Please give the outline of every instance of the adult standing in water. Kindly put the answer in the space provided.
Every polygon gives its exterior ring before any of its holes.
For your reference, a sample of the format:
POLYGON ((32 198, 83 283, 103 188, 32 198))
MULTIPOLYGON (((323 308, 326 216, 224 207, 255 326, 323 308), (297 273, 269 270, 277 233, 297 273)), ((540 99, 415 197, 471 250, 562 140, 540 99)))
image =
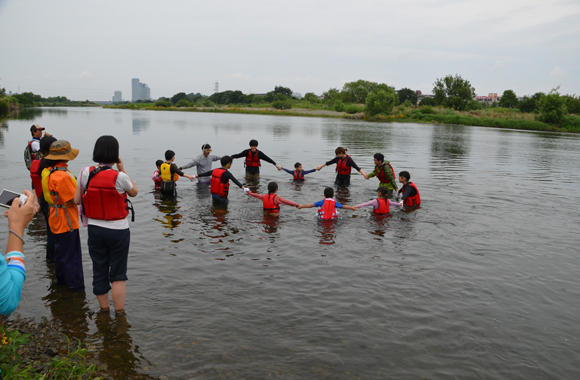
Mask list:
POLYGON ((260 170, 261 162, 260 160, 263 160, 272 164, 279 170, 282 168, 274 161, 261 151, 257 150, 258 141, 254 139, 249 141, 250 149, 247 149, 238 154, 235 154, 230 157, 233 159, 245 157, 246 179, 258 179, 260 170))
POLYGON ((222 167, 203 173, 199 176, 195 175, 194 177, 210 177, 211 179, 210 191, 212 196, 214 206, 219 207, 226 207, 228 203, 229 185, 230 187, 229 181, 232 180, 235 184, 246 192, 250 191, 242 185, 229 171, 232 165, 233 161, 230 156, 224 156, 220 159, 222 167))
POLYGON ((50 147, 53 142, 58 141, 53 136, 44 136, 40 141, 40 149, 38 155, 39 159, 32 162, 30 169, 30 174, 32 181, 34 190, 38 198, 41 211, 45 218, 47 234, 46 255, 46 261, 49 265, 54 263, 54 236, 49 225, 49 205, 43 196, 42 179, 42 170, 40 166, 41 158, 49 154, 50 147))
POLYGON ((123 163, 119 156, 119 144, 116 138, 112 136, 102 136, 96 141, 93 153, 93 159, 98 165, 85 168, 81 171, 79 184, 74 197, 75 204, 82 203, 85 214, 88 218, 88 243, 89 253, 93 263, 93 292, 96 296, 103 313, 110 313, 109 293, 111 289, 114 307, 117 315, 124 315, 127 274, 127 265, 130 241, 130 232, 127 218, 129 211, 127 196, 134 197, 138 194, 138 189, 125 171, 123 163), (112 169, 116 163, 117 170, 112 169))
MULTIPOLYGON (((221 156, 211 155, 212 150, 210 144, 202 144, 202 154, 193 159, 192 161, 178 169, 182 170, 187 169, 195 166, 197 170, 197 175, 208 172, 212 170, 212 162, 221 160, 221 156)), ((199 178, 200 183, 205 184, 210 184, 210 178, 204 178, 199 178)))
POLYGON ((387 197, 391 197, 393 194, 393 192, 399 190, 396 182, 394 170, 389 161, 385 161, 384 155, 380 153, 376 153, 374 156, 375 170, 368 175, 367 178, 368 179, 376 176, 379 181, 380 181, 379 188, 383 187, 389 190, 387 192, 387 197))
POLYGON ((340 185, 349 185, 350 181, 351 171, 353 167, 363 175, 365 179, 368 179, 368 175, 364 173, 352 159, 350 155, 347 155, 347 148, 339 147, 335 149, 336 157, 322 165, 317 167, 316 170, 320 171, 324 167, 334 164, 338 165, 336 167, 337 176, 336 174, 335 184, 340 185))
POLYGON ((77 206, 74 201, 77 184, 76 178, 68 169, 67 163, 77 157, 79 150, 72 148, 70 143, 65 140, 58 140, 51 144, 48 155, 43 158, 40 164, 42 172, 42 185, 44 198, 49 203, 49 226, 54 235, 55 261, 55 270, 58 284, 65 284, 70 291, 85 291, 82 261, 82 254, 79 230, 79 215, 77 206))

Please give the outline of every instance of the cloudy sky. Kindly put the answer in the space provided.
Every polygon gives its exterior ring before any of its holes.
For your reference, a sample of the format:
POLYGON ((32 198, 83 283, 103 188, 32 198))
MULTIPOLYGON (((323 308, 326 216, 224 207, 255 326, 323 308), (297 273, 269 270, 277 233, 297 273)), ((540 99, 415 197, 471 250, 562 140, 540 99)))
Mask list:
POLYGON ((457 73, 470 81, 480 95, 512 89, 520 96, 550 89, 560 84, 560 92, 580 95, 580 0, 444 0, 378 1, 310 0, 277 1, 273 0, 156 1, 144 0, 101 1, 68 0, 34 1, 0 0, 0 86, 12 91, 30 91, 46 96, 64 95, 75 100, 109 100, 115 90, 122 90, 124 99, 130 99, 130 81, 134 76, 150 86, 152 97, 171 96, 178 92, 199 92, 210 96, 218 80, 220 90, 240 90, 246 93, 264 93, 281 84, 301 93, 312 92, 319 94, 331 88, 341 88, 345 82, 363 79, 430 93, 435 79, 457 73))

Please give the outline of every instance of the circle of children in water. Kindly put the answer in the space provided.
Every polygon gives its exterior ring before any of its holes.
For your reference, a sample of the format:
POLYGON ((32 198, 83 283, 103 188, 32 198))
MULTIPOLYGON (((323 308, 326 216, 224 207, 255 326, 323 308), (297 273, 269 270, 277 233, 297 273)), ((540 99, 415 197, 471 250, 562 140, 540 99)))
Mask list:
MULTIPOLYGON (((42 212, 47 224, 46 262, 54 265, 57 282, 71 291, 85 291, 79 228, 81 223, 88 231, 88 247, 93 266, 93 291, 101 308, 100 313, 110 313, 110 292, 116 315, 124 315, 128 258, 130 239, 128 215, 134 220, 134 211, 129 198, 138 195, 138 189, 127 173, 119 153, 119 143, 115 137, 107 135, 97 139, 93 152, 94 164, 85 166, 77 177, 69 171, 67 163, 77 157, 79 150, 72 147, 68 141, 56 139, 35 123, 30 129, 32 139, 26 146, 24 152, 25 163, 30 172, 33 191, 23 190, 28 199, 24 205, 14 201, 5 215, 9 222, 7 253, 0 262, 0 315, 8 315, 17 307, 26 275, 23 250, 25 229, 37 212, 42 212)), ((398 172, 399 190, 394 169, 381 153, 374 154, 375 170, 368 175, 356 164, 343 146, 335 149, 335 158, 315 168, 305 171, 300 162, 294 163, 294 169, 283 168, 259 149, 257 140, 250 140, 250 148, 229 156, 214 156, 210 144, 201 145, 202 154, 179 168, 175 163, 175 153, 169 149, 165 153, 165 160, 156 161, 157 169, 152 177, 156 189, 166 196, 176 196, 176 183, 180 177, 199 180, 200 184, 209 186, 214 206, 218 208, 227 206, 230 181, 242 189, 245 193, 262 201, 264 214, 279 216, 281 205, 303 208, 318 208, 316 215, 323 220, 337 219, 340 208, 356 211, 359 207, 371 207, 376 215, 388 214, 391 207, 415 207, 420 205, 420 195, 408 171, 398 172), (259 178, 261 162, 266 161, 292 176, 295 181, 304 181, 306 176, 327 166, 336 165, 336 185, 349 185, 353 168, 360 172, 365 179, 376 177, 379 181, 376 199, 354 206, 342 205, 334 199, 334 188, 324 188, 324 198, 312 204, 298 204, 277 195, 278 186, 276 182, 269 182, 267 194, 253 193, 236 179, 229 170, 236 158, 243 158, 247 180, 259 178), (401 198, 400 203, 389 200, 397 190, 401 198), (194 167, 198 174, 191 176, 182 171, 194 167), (219 161, 219 168, 212 169, 213 161, 219 161)))

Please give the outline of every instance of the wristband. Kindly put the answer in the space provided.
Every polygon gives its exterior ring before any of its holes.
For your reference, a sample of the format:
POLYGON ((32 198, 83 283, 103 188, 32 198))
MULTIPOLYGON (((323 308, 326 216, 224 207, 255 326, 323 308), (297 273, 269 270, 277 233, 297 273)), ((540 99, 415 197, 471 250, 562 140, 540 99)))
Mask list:
POLYGON ((23 245, 25 244, 25 242, 22 237, 11 229, 9 229, 9 233, 12 233, 13 234, 21 240, 23 245))

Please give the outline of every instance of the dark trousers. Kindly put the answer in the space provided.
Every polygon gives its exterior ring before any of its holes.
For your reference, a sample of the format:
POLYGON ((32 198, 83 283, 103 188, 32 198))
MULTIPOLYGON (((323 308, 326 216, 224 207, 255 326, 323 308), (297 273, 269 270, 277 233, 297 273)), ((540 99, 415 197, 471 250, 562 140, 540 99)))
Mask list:
POLYGON ((246 178, 251 179, 258 179, 260 175, 260 167, 250 167, 246 166, 245 170, 246 172, 246 178))
POLYGON ((228 198, 226 197, 222 197, 212 194, 212 198, 214 207, 219 208, 226 208, 229 202, 228 198))
POLYGON ((47 234, 46 253, 46 262, 50 264, 54 263, 54 257, 55 253, 54 244, 54 235, 51 230, 49 224, 48 220, 49 216, 49 207, 47 203, 42 196, 39 201, 41 208, 42 214, 45 216, 47 234))
POLYGON ((54 234, 55 256, 55 270, 58 284, 65 284, 70 291, 82 290, 85 288, 82 261, 82 256, 79 229, 59 234, 54 234))
POLYGON ((130 242, 130 229, 117 230, 90 225, 88 227, 88 241, 89 253, 93 263, 93 292, 96 296, 107 294, 111 288, 110 283, 117 281, 127 281, 127 265, 130 242))
POLYGON ((335 184, 340 185, 345 185, 343 186, 350 185, 350 179, 351 175, 350 174, 346 175, 338 174, 336 175, 335 184))
POLYGON ((177 195, 176 192, 176 183, 172 181, 162 181, 161 184, 161 193, 162 195, 175 197, 177 195))

